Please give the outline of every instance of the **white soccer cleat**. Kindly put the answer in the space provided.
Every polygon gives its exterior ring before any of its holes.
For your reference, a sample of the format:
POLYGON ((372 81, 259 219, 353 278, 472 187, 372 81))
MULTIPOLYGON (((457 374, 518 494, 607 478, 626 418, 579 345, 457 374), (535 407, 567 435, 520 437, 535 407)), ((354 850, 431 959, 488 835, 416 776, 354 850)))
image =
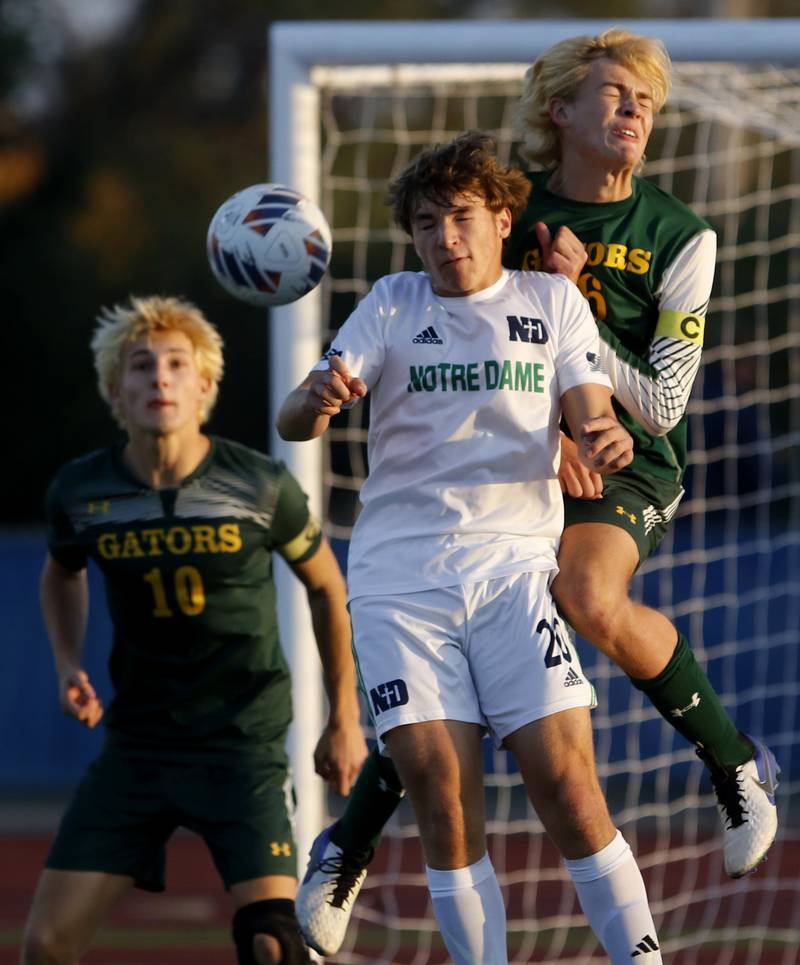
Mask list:
POLYGON ((345 851, 330 840, 331 826, 322 831, 315 840, 309 853, 309 863, 295 901, 296 912, 301 931, 309 947, 325 957, 336 954, 342 945, 355 901, 367 874, 367 866, 375 851, 371 848, 361 851, 345 851))
MULTIPOLYGON (((724 826, 724 861, 726 873, 733 878, 739 878, 751 872, 764 860, 777 832, 777 814, 775 795, 780 769, 772 752, 762 742, 747 736, 754 748, 754 758, 731 770, 720 770, 711 766, 711 779, 717 799, 717 808, 724 826)), ((708 763, 708 759, 699 751, 699 755, 708 763)))

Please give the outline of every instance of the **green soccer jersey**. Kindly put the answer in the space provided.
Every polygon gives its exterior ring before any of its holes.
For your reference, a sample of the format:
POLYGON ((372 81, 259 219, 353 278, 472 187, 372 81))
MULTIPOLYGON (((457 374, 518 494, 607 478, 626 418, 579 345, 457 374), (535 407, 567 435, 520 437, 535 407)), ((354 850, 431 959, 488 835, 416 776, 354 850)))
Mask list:
POLYGON ((292 711, 289 672, 279 643, 271 553, 277 549, 295 563, 314 555, 321 538, 318 523, 310 516, 305 495, 283 464, 236 443, 212 437, 209 453, 196 470, 175 489, 154 490, 137 479, 123 464, 121 446, 95 452, 64 465, 51 485, 47 497, 48 541, 51 555, 66 568, 79 571, 91 557, 104 575, 109 609, 114 631, 109 670, 115 692, 106 720, 110 738, 177 752, 234 752, 280 757, 292 711))
POLYGON ((553 235, 562 224, 568 226, 585 246, 589 258, 578 284, 595 314, 605 350, 613 359, 608 369, 615 391, 614 402, 618 417, 634 438, 634 461, 622 474, 644 472, 679 485, 686 466, 686 421, 683 412, 699 361, 705 314, 710 294, 715 246, 712 229, 684 204, 646 180, 634 178, 631 197, 621 201, 605 203, 577 202, 552 194, 545 186, 551 172, 528 173, 533 186, 527 210, 514 226, 505 259, 507 266, 541 271, 542 257, 534 226, 539 220, 545 223, 553 235), (621 399, 645 410, 672 407, 664 434, 648 433, 622 405, 621 399), (673 381, 665 387, 658 385, 669 377, 673 381), (696 238, 710 243, 694 246, 696 238))

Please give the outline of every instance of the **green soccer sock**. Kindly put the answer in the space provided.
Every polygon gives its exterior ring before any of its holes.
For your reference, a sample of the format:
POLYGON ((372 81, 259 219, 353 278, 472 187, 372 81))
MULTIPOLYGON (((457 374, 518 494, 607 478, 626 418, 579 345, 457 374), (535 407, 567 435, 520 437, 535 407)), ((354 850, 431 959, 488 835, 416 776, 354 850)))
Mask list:
POLYGON ((349 795, 344 813, 331 831, 330 838, 338 846, 347 850, 361 850, 377 846, 384 827, 404 796, 403 785, 391 760, 381 754, 376 746, 369 755, 349 795))
POLYGON ((647 680, 630 678, 635 687, 645 693, 662 717, 691 743, 702 748, 704 755, 714 764, 721 767, 734 767, 751 759, 754 753, 750 743, 738 730, 721 703, 705 673, 697 663, 685 637, 679 631, 677 646, 668 664, 657 677, 647 680))

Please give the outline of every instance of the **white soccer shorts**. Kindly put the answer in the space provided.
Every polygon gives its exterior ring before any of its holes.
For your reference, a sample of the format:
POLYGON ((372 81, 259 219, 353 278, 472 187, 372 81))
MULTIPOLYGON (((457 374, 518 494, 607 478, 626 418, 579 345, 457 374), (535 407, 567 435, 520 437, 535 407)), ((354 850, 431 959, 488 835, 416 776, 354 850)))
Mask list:
POLYGON ((559 621, 549 590, 550 571, 513 574, 484 581, 392 596, 357 596, 350 604, 355 649, 361 685, 379 738, 395 726, 446 718, 485 725, 496 745, 524 725, 566 709, 594 705, 594 689, 586 679, 563 622, 559 621))

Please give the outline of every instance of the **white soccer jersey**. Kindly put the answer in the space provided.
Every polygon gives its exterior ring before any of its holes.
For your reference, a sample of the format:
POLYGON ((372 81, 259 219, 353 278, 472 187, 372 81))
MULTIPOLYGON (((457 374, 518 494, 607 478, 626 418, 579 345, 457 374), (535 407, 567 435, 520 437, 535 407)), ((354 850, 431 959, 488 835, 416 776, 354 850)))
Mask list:
POLYGON ((558 482, 560 396, 581 382, 611 386, 599 360, 599 337, 588 306, 576 287, 560 276, 534 272, 505 271, 493 286, 465 298, 436 296, 425 273, 405 272, 381 278, 344 324, 327 354, 339 354, 352 375, 363 378, 372 397, 368 446, 369 472, 360 494, 362 510, 355 527, 349 553, 348 580, 350 597, 418 591, 522 572, 553 569, 563 522, 562 496, 558 482))

